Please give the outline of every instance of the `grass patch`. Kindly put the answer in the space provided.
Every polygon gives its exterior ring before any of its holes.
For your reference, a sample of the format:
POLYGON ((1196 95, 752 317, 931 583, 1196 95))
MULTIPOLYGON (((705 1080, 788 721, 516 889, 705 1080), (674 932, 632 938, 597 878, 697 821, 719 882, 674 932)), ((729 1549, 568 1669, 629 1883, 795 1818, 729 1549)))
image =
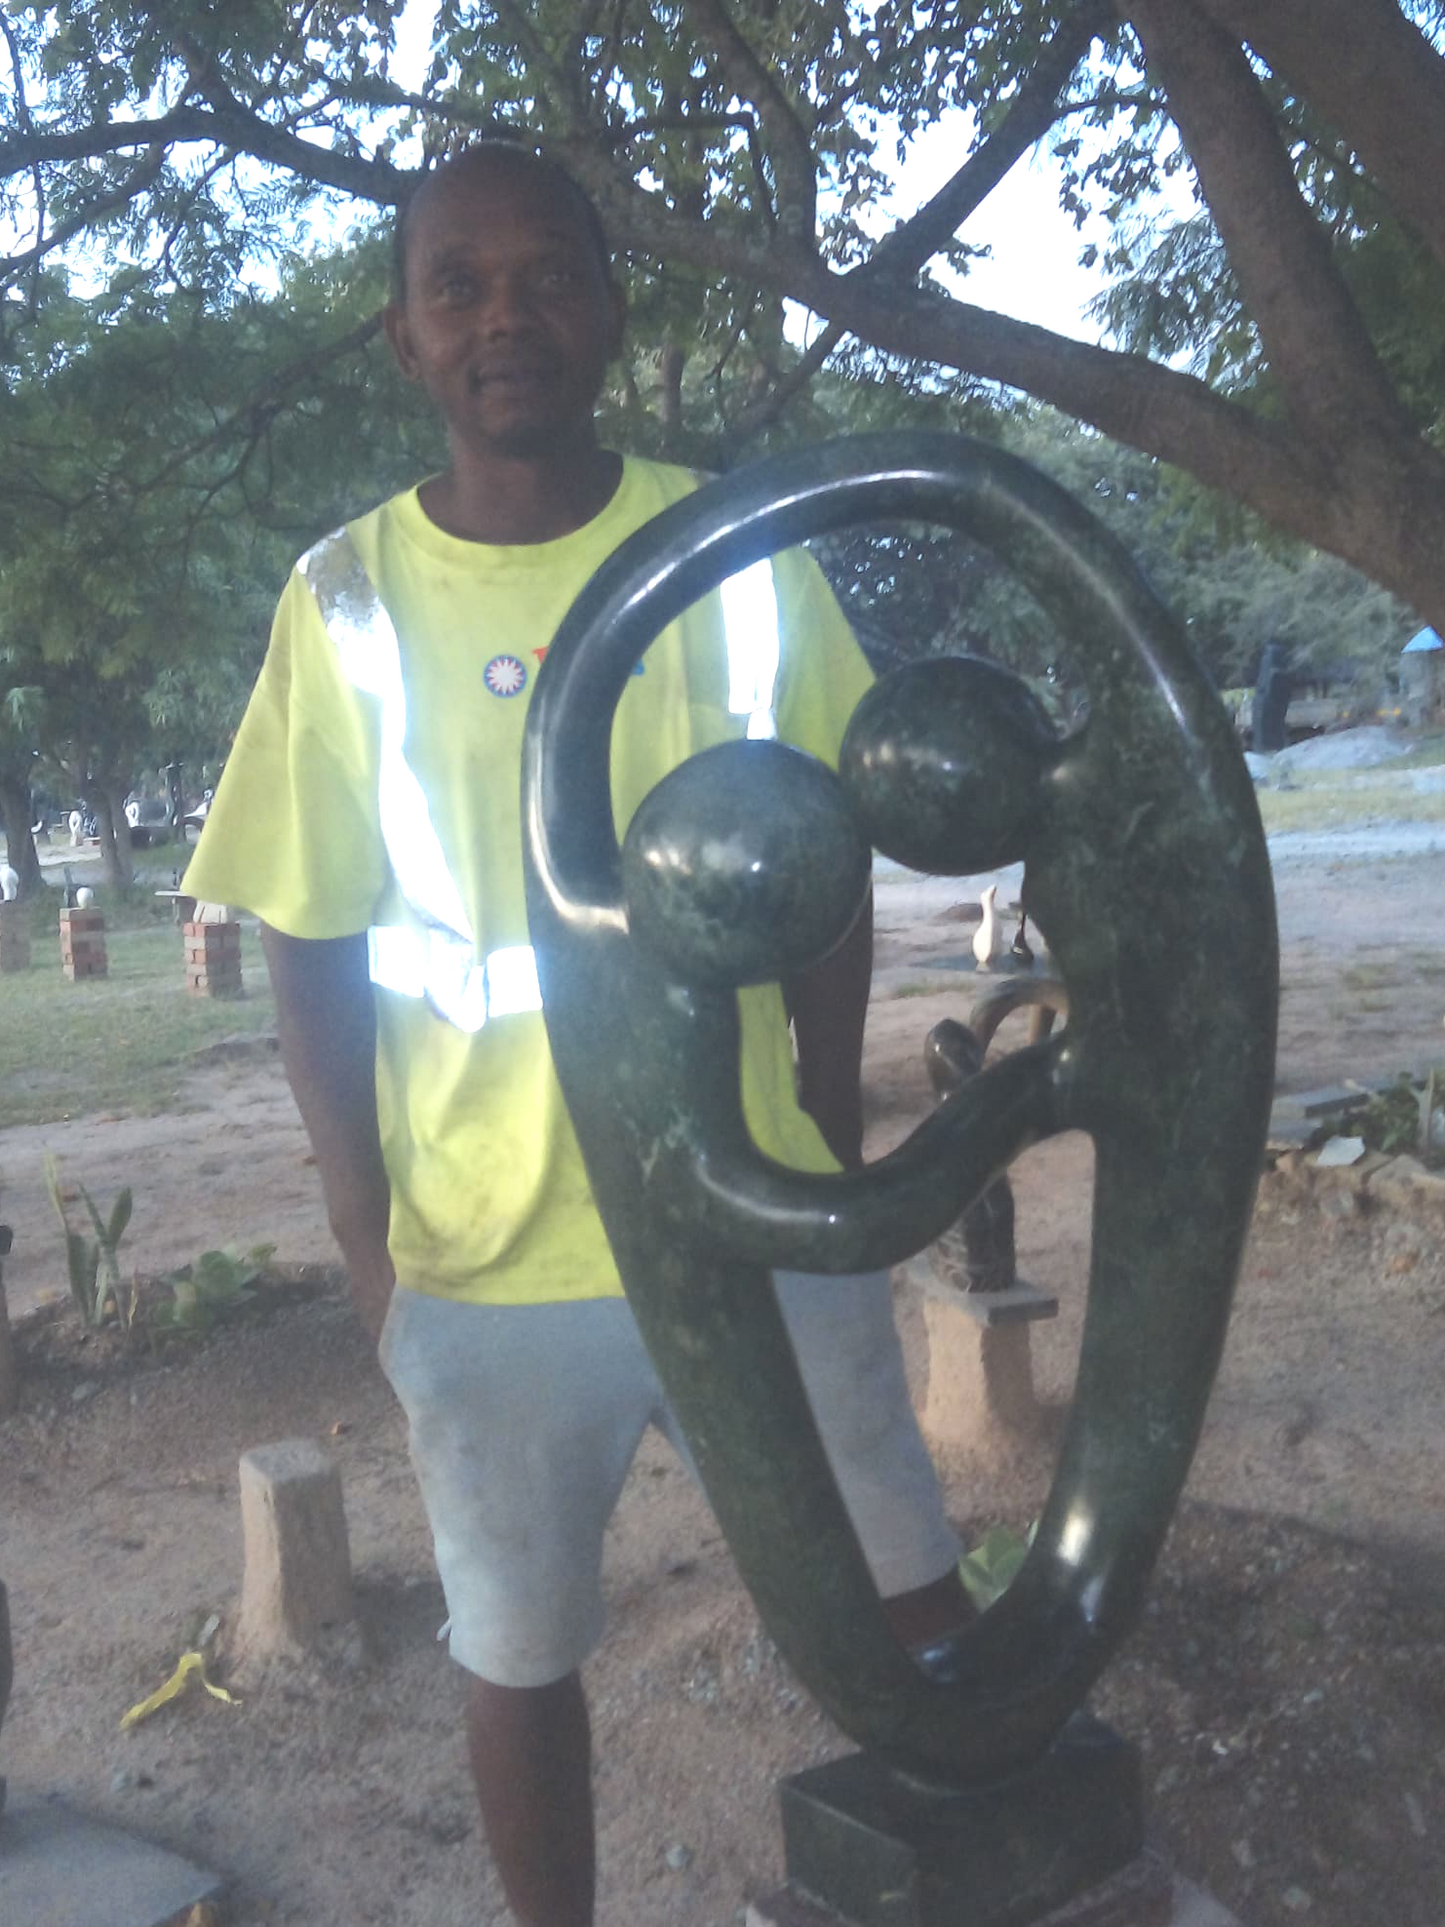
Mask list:
POLYGON ((200 1074, 190 1061, 195 1052, 226 1037, 261 1035, 275 1030, 275 1008, 253 923, 243 927, 244 998, 218 1001, 188 994, 185 988, 181 931, 172 923, 145 918, 128 928, 111 926, 107 906, 108 977, 72 983, 62 975, 54 919, 48 916, 33 939, 30 969, 5 976, 2 987, 4 1018, 0 1030, 0 1125, 37 1124, 98 1111, 148 1115, 185 1106, 187 1079, 200 1074))
POLYGON ((1338 776, 1350 772, 1327 772, 1316 776, 1302 775, 1297 779, 1299 787, 1281 791, 1266 787, 1255 790, 1266 832, 1360 827, 1379 822, 1445 822, 1445 791, 1421 793, 1384 783, 1339 784, 1338 776))
POLYGON ((1399 986, 1401 980, 1398 971, 1393 965, 1364 964, 1350 967, 1341 973, 1340 981, 1343 986, 1351 991, 1366 992, 1399 986))

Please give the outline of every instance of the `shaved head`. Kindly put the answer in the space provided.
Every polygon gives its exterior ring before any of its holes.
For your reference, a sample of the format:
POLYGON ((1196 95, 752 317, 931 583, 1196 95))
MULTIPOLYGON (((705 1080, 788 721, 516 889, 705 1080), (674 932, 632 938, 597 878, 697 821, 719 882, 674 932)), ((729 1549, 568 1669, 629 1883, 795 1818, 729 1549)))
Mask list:
POLYGON ((430 199, 461 178, 483 175, 504 184, 509 178, 534 193, 540 188, 553 192, 577 214, 594 248, 605 280, 612 281, 611 248, 599 212, 587 192, 563 166, 519 140, 490 135, 467 146, 427 172, 397 209, 392 234, 391 276, 393 301, 404 306, 407 296, 409 239, 416 215, 430 199))

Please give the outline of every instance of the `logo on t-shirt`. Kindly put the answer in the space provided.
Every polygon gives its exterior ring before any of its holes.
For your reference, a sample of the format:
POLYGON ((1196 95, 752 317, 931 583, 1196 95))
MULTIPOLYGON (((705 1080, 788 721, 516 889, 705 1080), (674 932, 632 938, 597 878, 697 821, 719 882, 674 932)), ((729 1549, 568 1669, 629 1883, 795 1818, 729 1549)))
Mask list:
POLYGON ((506 698, 514 696, 524 688, 527 680, 527 672, 523 663, 515 655, 505 654, 494 658, 485 666, 484 679, 489 691, 496 696, 506 698))

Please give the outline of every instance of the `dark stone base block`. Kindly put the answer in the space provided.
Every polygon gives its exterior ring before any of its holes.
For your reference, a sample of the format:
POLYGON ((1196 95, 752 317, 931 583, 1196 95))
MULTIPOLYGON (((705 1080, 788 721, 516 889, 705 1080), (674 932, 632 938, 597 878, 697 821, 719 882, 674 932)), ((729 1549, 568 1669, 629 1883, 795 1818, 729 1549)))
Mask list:
POLYGON ((789 1887, 821 1905, 849 1927, 1024 1927, 1042 1920, 1134 1860, 1144 1846, 1138 1750, 1100 1722, 1079 1714, 1045 1756, 1020 1774, 992 1786, 956 1792, 925 1788, 892 1772, 872 1756, 859 1754, 799 1774, 781 1783, 780 1797, 789 1887))

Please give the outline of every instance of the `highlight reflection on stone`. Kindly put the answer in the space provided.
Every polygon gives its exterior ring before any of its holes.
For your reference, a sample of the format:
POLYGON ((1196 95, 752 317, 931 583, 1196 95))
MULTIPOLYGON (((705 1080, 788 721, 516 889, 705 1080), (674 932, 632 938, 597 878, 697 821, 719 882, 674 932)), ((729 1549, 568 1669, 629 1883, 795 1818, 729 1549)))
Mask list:
POLYGON ((821 762, 774 740, 722 744, 690 759, 659 783, 636 811, 622 846, 622 875, 631 934, 684 982, 726 987, 773 981, 822 959, 846 936, 868 896, 872 872, 870 846, 847 807, 837 777, 821 762))
POLYGON ((964 875, 987 871, 1021 860, 1045 806, 1042 785, 1061 750, 1048 717, 1021 678, 977 656, 928 659, 901 668, 878 683, 858 705, 843 747, 839 770, 875 846, 913 869, 935 874, 964 875))

